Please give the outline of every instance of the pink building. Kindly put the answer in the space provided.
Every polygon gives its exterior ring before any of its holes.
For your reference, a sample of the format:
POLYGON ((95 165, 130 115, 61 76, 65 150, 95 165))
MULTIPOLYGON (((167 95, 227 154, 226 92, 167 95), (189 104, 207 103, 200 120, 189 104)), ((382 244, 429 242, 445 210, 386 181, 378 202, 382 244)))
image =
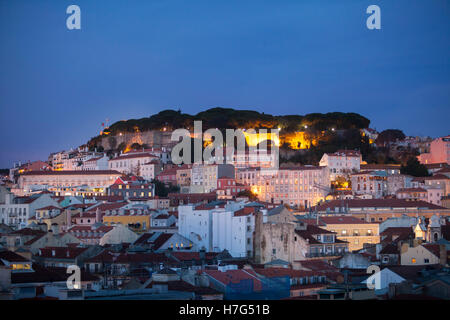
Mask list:
POLYGON ((430 145, 430 153, 423 153, 418 156, 419 162, 423 164, 444 163, 450 164, 450 135, 438 138, 432 141, 430 145))

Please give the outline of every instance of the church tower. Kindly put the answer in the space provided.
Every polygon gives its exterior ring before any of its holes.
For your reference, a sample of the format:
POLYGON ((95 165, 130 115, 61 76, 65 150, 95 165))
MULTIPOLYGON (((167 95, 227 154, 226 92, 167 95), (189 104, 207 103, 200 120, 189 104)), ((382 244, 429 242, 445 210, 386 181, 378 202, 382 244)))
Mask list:
POLYGON ((440 217, 437 215, 433 215, 430 219, 427 230, 427 240, 429 243, 433 243, 437 241, 442 238, 441 232, 441 228, 440 217))

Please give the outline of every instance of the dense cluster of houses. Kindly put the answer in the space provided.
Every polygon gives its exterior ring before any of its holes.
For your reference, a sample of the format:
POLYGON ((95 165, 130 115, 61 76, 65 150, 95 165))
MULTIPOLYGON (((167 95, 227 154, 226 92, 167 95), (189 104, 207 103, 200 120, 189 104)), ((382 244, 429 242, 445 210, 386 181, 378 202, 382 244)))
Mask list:
POLYGON ((342 150, 324 155, 318 166, 285 166, 275 169, 268 166, 273 159, 253 159, 246 167, 234 157, 234 163, 179 165, 171 164, 169 150, 165 148, 134 150, 108 157, 105 153, 81 149, 51 154, 48 162, 29 163, 11 168, 10 180, 0 183, 0 299, 117 299, 121 297, 144 299, 399 299, 412 296, 433 299, 450 299, 450 208, 448 204, 450 180, 448 163, 426 163, 431 176, 419 178, 401 174, 399 165, 364 164, 358 151, 342 150), (67 287, 67 269, 75 265, 81 269, 81 285, 75 289, 67 287), (163 187, 166 194, 158 194, 163 187))

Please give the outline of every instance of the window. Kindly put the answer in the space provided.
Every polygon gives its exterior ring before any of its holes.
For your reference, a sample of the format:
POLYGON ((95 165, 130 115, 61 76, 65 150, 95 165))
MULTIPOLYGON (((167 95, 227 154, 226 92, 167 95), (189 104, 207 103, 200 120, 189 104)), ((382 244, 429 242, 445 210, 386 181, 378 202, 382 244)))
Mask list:
POLYGON ((411 261, 411 263, 415 264, 416 263, 416 259, 414 258, 412 258, 411 261))
POLYGON ((429 259, 424 259, 424 263, 429 263, 429 259))
POLYGON ((272 252, 275 256, 276 253, 276 249, 273 249, 272 252))

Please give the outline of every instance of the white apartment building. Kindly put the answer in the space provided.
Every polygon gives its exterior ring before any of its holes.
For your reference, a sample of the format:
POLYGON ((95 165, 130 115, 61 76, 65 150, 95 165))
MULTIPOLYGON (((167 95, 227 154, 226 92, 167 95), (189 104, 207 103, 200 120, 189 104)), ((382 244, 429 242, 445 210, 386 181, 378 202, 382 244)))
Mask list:
POLYGON ((212 233, 212 210, 219 210, 219 206, 215 206, 211 207, 203 205, 198 206, 192 205, 184 205, 178 207, 178 220, 179 234, 193 242, 199 249, 204 248, 207 252, 211 252, 213 250, 212 233))
POLYGON ((325 153, 322 157, 319 163, 320 166, 328 167, 330 172, 330 181, 335 181, 338 176, 347 177, 351 174, 360 171, 360 166, 362 159, 360 152, 352 150, 339 150, 334 153, 325 153))
POLYGON ((151 153, 143 152, 127 154, 122 154, 110 160, 109 161, 109 170, 116 170, 122 173, 129 174, 141 175, 141 166, 150 162, 153 160, 158 160, 159 158, 151 153))
POLYGON ((102 156, 93 158, 92 158, 83 162, 83 165, 81 166, 81 170, 92 170, 90 171, 99 170, 108 170, 109 168, 108 161, 109 163, 109 158, 105 155, 102 156))
POLYGON ((160 162, 155 160, 151 161, 140 165, 140 176, 146 180, 150 181, 154 179, 162 170, 162 166, 160 162))
POLYGON ((209 193, 217 189, 217 179, 224 177, 235 178, 235 169, 233 165, 227 164, 194 164, 192 167, 191 180, 191 184, 190 189, 191 193, 209 193))
POLYGON ((191 241, 200 248, 204 247, 208 251, 220 252, 226 249, 234 257, 251 257, 253 254, 253 234, 255 226, 254 208, 250 207, 244 207, 244 202, 231 202, 227 204, 220 202, 197 206, 193 205, 178 206, 179 218, 178 222, 179 228, 179 233, 191 241))
POLYGON ((34 195, 29 197, 16 197, 11 193, 6 193, 4 199, 1 199, 0 210, 0 222, 17 228, 21 228, 26 226, 29 219, 35 216, 36 209, 42 208, 48 206, 52 206, 59 207, 59 204, 55 200, 51 198, 51 194, 34 195))
POLYGON ((119 177, 123 175, 117 171, 110 170, 96 171, 86 170, 88 171, 32 171, 23 173, 18 180, 19 189, 26 189, 32 185, 45 185, 57 187, 65 187, 82 186, 84 185, 95 188, 104 188, 110 186, 119 177))
POLYGON ((306 207, 313 206, 324 199, 330 190, 330 185, 329 172, 327 167, 307 166, 301 166, 289 168, 281 168, 278 170, 266 170, 258 168, 253 168, 239 170, 237 177, 237 182, 251 186, 252 192, 256 193, 259 200, 279 204, 286 204, 296 207, 306 207))

